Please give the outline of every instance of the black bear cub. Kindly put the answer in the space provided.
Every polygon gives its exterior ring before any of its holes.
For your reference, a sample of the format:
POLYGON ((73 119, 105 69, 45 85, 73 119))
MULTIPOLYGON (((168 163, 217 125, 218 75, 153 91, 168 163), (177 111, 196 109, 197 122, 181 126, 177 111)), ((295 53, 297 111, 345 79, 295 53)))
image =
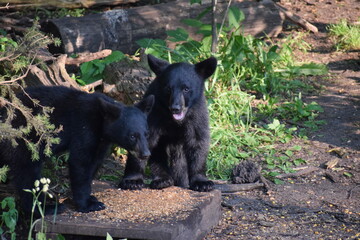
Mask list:
MULTIPOLYGON (((150 95, 134 106, 126 106, 100 93, 89 94, 81 91, 64 87, 37 87, 25 89, 26 94, 20 94, 19 98, 24 104, 32 109, 34 115, 41 113, 41 108, 29 98, 37 99, 40 105, 53 107, 53 111, 50 116, 50 122, 59 128, 60 124, 64 128, 57 136, 61 140, 59 144, 53 146, 52 150, 54 154, 69 150, 69 173, 73 198, 77 211, 84 212, 97 211, 105 208, 104 204, 91 195, 91 185, 95 172, 102 162, 111 145, 116 144, 128 150, 132 155, 144 160, 148 158, 150 154, 147 138, 148 132, 147 116, 150 112, 154 102, 154 96, 150 95)), ((0 163, 9 163, 25 213, 31 211, 32 195, 22 189, 32 189, 35 180, 40 179, 42 164, 45 157, 40 151, 40 161, 31 161, 31 154, 23 141, 18 140, 17 148, 12 148, 10 143, 6 141, 0 143, 0 163)), ((23 117, 19 116, 12 121, 14 127, 25 125, 23 117)), ((33 130, 31 137, 35 142, 38 138, 33 130)), ((48 213, 53 209, 46 209, 48 213)))
MULTIPOLYGON (((210 137, 207 104, 204 94, 204 81, 213 74, 216 69, 217 64, 217 60, 212 57, 196 64, 180 63, 171 64, 165 61, 158 59, 154 56, 148 55, 148 62, 151 69, 156 75, 155 79, 150 85, 144 96, 145 98, 151 95, 155 95, 155 103, 151 112, 148 117, 149 130, 150 134, 149 140, 149 144, 151 151, 151 155, 148 162, 153 177, 150 187, 156 189, 165 188, 174 185, 182 187, 190 187, 190 189, 198 191, 212 191, 214 183, 206 178, 206 161, 209 149, 210 137)), ((140 189, 144 186, 143 177, 146 162, 129 153, 124 176, 119 186, 125 189, 140 189)))

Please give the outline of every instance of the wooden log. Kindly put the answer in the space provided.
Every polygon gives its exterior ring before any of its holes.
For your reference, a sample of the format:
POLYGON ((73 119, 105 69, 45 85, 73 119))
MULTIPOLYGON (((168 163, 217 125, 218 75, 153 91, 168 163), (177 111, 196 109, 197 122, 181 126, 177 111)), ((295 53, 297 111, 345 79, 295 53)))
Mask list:
POLYGON ((54 8, 87 8, 105 5, 115 5, 133 3, 140 1, 138 0, 64 0, 60 1, 56 0, 5 0, 0 0, 0 4, 5 2, 4 8, 9 9, 17 9, 31 7, 54 8))
MULTIPOLYGON (((166 30, 173 30, 179 27, 187 29, 193 39, 200 39, 201 36, 195 34, 195 30, 182 23, 181 21, 189 18, 194 19, 201 13, 210 7, 211 3, 206 2, 202 5, 196 4, 190 5, 188 0, 179 1, 118 10, 109 11, 102 13, 89 15, 79 18, 70 17, 50 20, 42 24, 42 30, 46 32, 51 33, 62 40, 62 45, 58 48, 51 48, 52 53, 66 53, 68 54, 86 52, 84 51, 96 52, 105 48, 115 50, 119 50, 125 53, 134 53, 139 47, 135 41, 144 38, 155 38, 166 39, 166 30)), ((252 1, 233 1, 232 6, 237 7, 243 11, 245 15, 245 19, 242 23, 244 33, 257 36, 265 33, 270 37, 278 35, 282 31, 283 16, 272 1, 263 3, 252 1)), ((221 23, 227 6, 227 1, 223 0, 219 0, 217 7, 216 18, 216 23, 221 23)), ((211 14, 207 14, 202 20, 206 24, 211 24, 211 14)))
POLYGON ((312 31, 310 32, 316 33, 318 32, 318 28, 304 19, 297 15, 291 12, 285 8, 275 3, 275 6, 282 12, 283 12, 286 18, 287 19, 296 24, 307 30, 312 31))
POLYGON ((67 55, 63 54, 56 58, 53 63, 48 66, 46 72, 35 65, 29 66, 30 70, 25 79, 28 86, 48 85, 46 86, 58 85, 70 87, 78 89, 81 87, 76 83, 76 81, 69 76, 65 68, 65 64, 67 55))
POLYGON ((97 59, 104 58, 112 54, 112 50, 108 49, 104 49, 104 50, 98 52, 92 53, 87 53, 89 52, 84 53, 80 53, 76 58, 68 57, 66 60, 65 64, 70 65, 75 65, 79 66, 82 63, 90 61, 97 59))

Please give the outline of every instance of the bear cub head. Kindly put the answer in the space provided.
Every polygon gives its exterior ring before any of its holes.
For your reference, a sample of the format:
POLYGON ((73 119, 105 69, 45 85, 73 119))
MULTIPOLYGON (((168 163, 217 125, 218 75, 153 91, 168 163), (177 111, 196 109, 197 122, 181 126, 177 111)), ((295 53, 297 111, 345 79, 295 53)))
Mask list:
POLYGON ((217 64, 216 58, 212 57, 196 64, 183 63, 185 62, 171 64, 168 62, 157 58, 151 55, 148 55, 148 61, 150 69, 156 74, 156 79, 153 81, 157 83, 155 93, 156 101, 164 108, 174 121, 179 123, 183 122, 192 106, 198 103, 201 98, 203 98, 204 86, 205 80, 213 74, 216 68, 217 64))
POLYGON ((150 95, 134 106, 124 106, 115 102, 110 102, 106 99, 100 98, 101 109, 104 116, 104 138, 111 142, 116 144, 125 149, 138 158, 145 160, 149 158, 151 153, 150 152, 148 144, 148 137, 149 133, 147 121, 147 117, 153 106, 155 100, 154 95, 150 95))

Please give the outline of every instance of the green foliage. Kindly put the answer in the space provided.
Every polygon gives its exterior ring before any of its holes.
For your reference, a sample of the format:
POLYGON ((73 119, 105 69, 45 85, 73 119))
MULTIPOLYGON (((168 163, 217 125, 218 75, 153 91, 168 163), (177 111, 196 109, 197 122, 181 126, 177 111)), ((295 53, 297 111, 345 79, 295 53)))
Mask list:
POLYGON ((7 174, 9 170, 9 167, 6 165, 1 168, 0 169, 0 183, 3 182, 5 182, 7 177, 7 174))
POLYGON ((215 98, 209 98, 209 108, 211 132, 211 150, 207 161, 210 176, 222 179, 227 178, 232 168, 239 160, 248 157, 249 155, 246 148, 258 146, 254 132, 250 132, 251 116, 252 112, 250 104, 251 98, 248 94, 240 91, 224 91, 215 98))
POLYGON ((108 56, 103 59, 97 59, 87 62, 81 64, 80 69, 81 75, 80 73, 80 78, 75 79, 80 85, 84 85, 89 84, 98 80, 102 79, 105 68, 108 64, 122 60, 125 56, 122 52, 118 51, 113 51, 111 55, 108 56))
POLYGON ((81 17, 85 15, 85 13, 86 9, 84 8, 69 9, 65 8, 57 8, 54 10, 50 10, 43 8, 37 8, 36 11, 36 15, 42 17, 48 18, 49 19, 53 18, 72 17, 81 17))
POLYGON ((18 217, 18 211, 16 210, 15 199, 12 197, 5 197, 1 202, 0 226, 0 236, 7 235, 5 234, 10 234, 12 240, 16 239, 15 227, 16 228, 18 217))
POLYGON ((347 22, 347 21, 343 19, 339 23, 335 24, 330 24, 328 28, 329 34, 334 40, 335 42, 335 46, 337 50, 360 50, 360 25, 352 25, 347 22))
MULTIPOLYGON (((54 125, 50 124, 49 119, 49 114, 53 110, 49 108, 43 108, 43 113, 38 115, 34 115, 31 109, 24 106, 16 96, 15 92, 22 91, 25 86, 24 78, 28 72, 30 64, 36 64, 40 67, 43 63, 35 58, 42 49, 47 47, 47 45, 58 41, 42 34, 34 26, 26 31, 23 37, 19 38, 16 42, 11 39, 5 31, 0 31, 0 107, 1 111, 0 118, 0 141, 9 141, 8 147, 16 146, 19 141, 24 141, 32 152, 32 159, 39 159, 39 151, 40 143, 45 143, 44 153, 49 156, 51 153, 51 145, 59 142, 59 139, 53 137, 62 129, 56 129, 54 125), (16 115, 22 115, 26 121, 26 125, 16 128, 12 127, 11 122, 16 115), (37 133, 38 141, 32 142, 28 139, 29 133, 33 131, 37 133)), ((3 181, 6 169, 0 167, 0 177, 3 181)), ((35 105, 38 102, 34 101, 35 105)))
MULTIPOLYGON (((236 8, 230 8, 227 20, 224 25, 218 27, 218 44, 216 53, 211 54, 211 26, 204 24, 198 19, 187 19, 182 22, 196 28, 204 37, 199 41, 192 40, 186 30, 180 28, 167 32, 169 41, 176 43, 174 50, 168 48, 165 41, 157 39, 144 39, 137 41, 138 45, 145 49, 145 53, 154 55, 172 62, 186 61, 195 63, 212 55, 218 59, 218 67, 216 72, 206 83, 206 93, 208 100, 210 118, 211 138, 211 146, 208 161, 208 173, 212 178, 228 179, 232 168, 242 160, 259 156, 265 156, 265 166, 272 169, 276 168, 282 171, 289 171, 290 166, 295 166, 304 162, 299 159, 293 159, 290 151, 279 155, 273 148, 273 144, 277 142, 288 143, 298 131, 298 126, 316 127, 319 123, 314 120, 322 109, 315 103, 305 103, 301 98, 301 90, 310 88, 306 84, 297 79, 296 76, 318 75, 327 74, 326 66, 313 63, 308 63, 300 65, 294 63, 293 53, 291 47, 296 42, 291 38, 280 46, 241 33, 241 22, 244 18, 243 12, 236 8), (288 124, 292 120, 292 124, 288 124)), ((308 45, 301 46, 306 49, 308 45)))

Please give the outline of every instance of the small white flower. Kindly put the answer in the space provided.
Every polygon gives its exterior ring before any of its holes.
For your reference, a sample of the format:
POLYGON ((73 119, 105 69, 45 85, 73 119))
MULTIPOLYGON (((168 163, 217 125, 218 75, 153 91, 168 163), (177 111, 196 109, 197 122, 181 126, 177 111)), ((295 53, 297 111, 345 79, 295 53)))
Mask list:
POLYGON ((53 195, 49 193, 48 194, 49 198, 53 198, 53 195))
POLYGON ((36 192, 40 191, 40 189, 41 188, 37 187, 35 189, 36 192))
POLYGON ((47 181, 46 178, 41 178, 40 181, 42 184, 46 184, 47 181))
POLYGON ((39 180, 36 180, 34 183, 35 188, 36 187, 39 187, 40 183, 39 180))
POLYGON ((45 184, 43 187, 42 191, 45 192, 47 192, 49 188, 49 185, 45 184))

